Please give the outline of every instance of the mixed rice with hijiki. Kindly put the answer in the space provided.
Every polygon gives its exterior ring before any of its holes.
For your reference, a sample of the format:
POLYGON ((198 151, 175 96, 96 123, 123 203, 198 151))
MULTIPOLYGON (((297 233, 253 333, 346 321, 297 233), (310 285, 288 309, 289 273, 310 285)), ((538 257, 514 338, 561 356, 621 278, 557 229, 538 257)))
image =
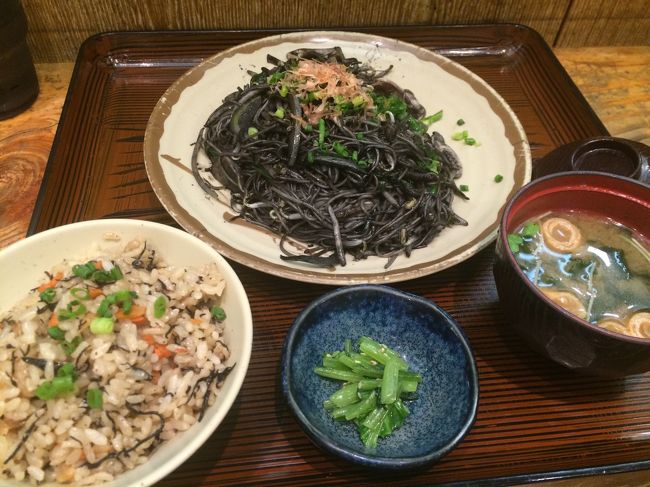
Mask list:
POLYGON ((200 421, 207 407, 214 403, 220 386, 231 368, 225 365, 230 353, 222 338, 225 311, 219 305, 225 282, 214 263, 195 269, 168 266, 148 242, 136 240, 126 244, 114 243, 111 255, 105 248, 91 258, 64 262, 45 272, 44 281, 21 302, 0 317, 0 479, 28 480, 34 483, 50 481, 88 485, 109 481, 121 473, 145 462, 157 446, 200 421))

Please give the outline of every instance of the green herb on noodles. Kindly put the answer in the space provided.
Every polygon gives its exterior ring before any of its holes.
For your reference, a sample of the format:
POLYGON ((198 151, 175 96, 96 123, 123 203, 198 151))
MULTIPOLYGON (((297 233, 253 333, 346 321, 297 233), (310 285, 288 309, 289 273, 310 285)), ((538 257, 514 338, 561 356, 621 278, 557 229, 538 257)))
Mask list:
POLYGON ((397 86, 392 88, 382 79, 391 69, 380 71, 355 59, 343 56, 340 49, 293 50, 284 61, 270 56, 267 61, 275 66, 251 75, 251 82, 232 92, 210 116, 198 134, 191 161, 192 173, 198 185, 206 194, 219 197, 218 186, 230 192, 229 205, 239 218, 277 234, 281 259, 322 268, 346 265, 346 255, 361 260, 375 256, 385 259, 387 269, 399 257, 428 246, 445 227, 468 224, 451 208, 454 198, 468 198, 457 190, 455 181, 461 176, 462 167, 453 150, 438 132, 427 133, 430 126, 443 118, 443 109, 429 115, 411 94, 397 86), (309 251, 297 251, 287 244, 292 240, 304 242, 309 251), (372 216, 362 223, 360 213, 367 213, 372 205, 372 216), (254 124, 255 137, 246 137, 246 130, 254 124), (408 238, 402 231, 393 231, 396 226, 409 229, 408 238), (200 155, 208 156, 209 164, 200 163, 200 155))
POLYGON ((428 126, 442 119, 443 115, 443 110, 440 110, 432 115, 422 118, 421 121, 428 126))
POLYGON ((452 140, 459 141, 463 140, 468 137, 468 131, 466 130, 458 132, 455 133, 451 136, 452 140))
POLYGON ((349 153, 345 146, 341 143, 337 141, 335 141, 332 146, 334 150, 337 154, 342 156, 344 157, 348 157, 349 153))

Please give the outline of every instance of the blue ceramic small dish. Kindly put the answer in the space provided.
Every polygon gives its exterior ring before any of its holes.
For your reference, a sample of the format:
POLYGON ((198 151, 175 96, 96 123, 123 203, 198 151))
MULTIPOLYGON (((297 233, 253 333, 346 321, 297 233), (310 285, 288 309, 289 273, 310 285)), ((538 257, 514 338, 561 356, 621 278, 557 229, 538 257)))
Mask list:
POLYGON ((329 452, 361 465, 395 470, 421 467, 436 461, 451 451, 472 427, 477 410, 479 393, 478 376, 475 361, 467 339, 461 329, 448 314, 429 300, 385 286, 373 285, 359 285, 337 289, 326 294, 309 304, 297 317, 288 333, 284 344, 281 367, 283 393, 299 424, 314 443, 329 452), (376 449, 368 449, 364 446, 354 425, 346 422, 334 422, 322 404, 342 383, 318 377, 313 371, 315 367, 321 365, 323 353, 342 349, 346 338, 356 345, 360 337, 365 335, 387 345, 402 355, 413 369, 424 377, 417 391, 417 399, 407 403, 411 413, 403 425, 387 438, 380 439, 376 449))

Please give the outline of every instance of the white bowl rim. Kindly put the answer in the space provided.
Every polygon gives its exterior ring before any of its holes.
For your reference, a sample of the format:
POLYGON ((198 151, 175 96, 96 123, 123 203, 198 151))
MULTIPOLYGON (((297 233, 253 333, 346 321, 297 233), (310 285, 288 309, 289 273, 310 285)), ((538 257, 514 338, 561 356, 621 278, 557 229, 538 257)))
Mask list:
MULTIPOLYGON (((242 334, 242 350, 236 366, 228 376, 231 386, 221 397, 220 409, 212 415, 206 415, 201 423, 196 423, 189 429, 170 441, 183 440, 181 447, 171 459, 148 473, 145 468, 150 460, 141 465, 118 476, 112 481, 101 485, 107 487, 127 485, 121 482, 121 478, 127 476, 131 477, 137 470, 142 468, 144 472, 134 485, 141 487, 152 485, 166 476, 187 460, 216 430, 231 408, 239 393, 248 369, 252 348, 253 334, 252 315, 249 302, 243 285, 230 265, 212 246, 184 231, 164 224, 144 220, 126 219, 100 219, 72 223, 52 228, 32 235, 11 244, 0 251, 0 261, 8 259, 34 244, 58 235, 88 227, 97 227, 98 236, 103 232, 119 232, 120 227, 129 229, 148 228, 186 241, 191 245, 201 247, 211 255, 227 282, 227 287, 235 292, 243 301, 242 311, 244 319, 238 325, 242 334)), ((30 484, 23 482, 10 482, 6 485, 22 486, 30 484)), ((62 484, 47 484, 45 485, 57 486, 62 484)))

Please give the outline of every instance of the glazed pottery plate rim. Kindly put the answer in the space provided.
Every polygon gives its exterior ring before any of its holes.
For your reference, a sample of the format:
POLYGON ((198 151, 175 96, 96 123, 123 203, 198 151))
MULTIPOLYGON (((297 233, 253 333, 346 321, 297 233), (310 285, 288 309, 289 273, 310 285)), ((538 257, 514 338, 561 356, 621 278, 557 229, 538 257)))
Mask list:
MULTIPOLYGON (((305 31, 267 37, 236 46, 215 55, 182 75, 160 99, 149 120, 145 133, 144 152, 145 166, 155 194, 172 217, 189 232, 208 242, 226 256, 254 269, 303 282, 331 284, 386 283, 406 280, 440 271, 465 260, 489 245, 496 237, 500 212, 514 192, 530 180, 532 169, 531 153, 525 132, 514 111, 494 89, 474 73, 459 64, 422 47, 382 36, 344 31, 305 31), (417 249, 410 258, 401 257, 388 269, 384 269, 385 259, 376 257, 351 262, 345 267, 334 270, 321 269, 279 259, 280 252, 272 236, 256 229, 238 225, 236 229, 228 228, 234 224, 226 221, 228 207, 206 197, 202 190, 180 191, 181 184, 193 186, 193 178, 188 173, 189 164, 181 154, 180 135, 166 127, 185 113, 191 91, 219 71, 226 69, 226 62, 234 63, 238 56, 260 55, 283 46, 323 42, 354 45, 357 50, 382 47, 381 56, 392 62, 400 56, 408 56, 442 76, 453 80, 454 93, 459 87, 472 93, 470 104, 475 110, 465 110, 462 116, 472 130, 472 111, 476 113, 474 130, 487 130, 491 135, 483 140, 483 147, 475 148, 504 155, 492 170, 506 178, 498 185, 472 159, 464 160, 464 173, 474 190, 473 202, 467 203, 456 197, 455 210, 472 214, 469 227, 452 227, 447 229, 425 249, 417 249), (490 123, 483 121, 483 116, 489 117, 490 123), (435 244, 444 237, 446 241, 435 244)), ((486 159, 486 153, 468 152, 470 146, 454 146, 461 157, 486 159)), ((455 124, 453 101, 436 102, 437 106, 448 102, 449 118, 444 123, 455 124)), ((409 71, 402 69, 401 76, 414 76, 409 71)), ((190 143, 197 139, 194 133, 190 143)), ((205 120, 200 121, 199 130, 205 120)))
MULTIPOLYGON (((85 257, 93 248, 94 244, 103 240, 103 235, 107 233, 118 233, 126 244, 126 239, 143 236, 158 243, 157 248, 164 246, 159 243, 168 238, 170 247, 184 241, 183 249, 195 247, 201 250, 192 255, 189 261, 215 262, 220 272, 226 280, 232 305, 237 307, 236 314, 242 316, 236 327, 231 327, 237 334, 237 345, 231 347, 237 365, 229 375, 225 383, 227 388, 207 410, 203 421, 195 423, 190 429, 159 445, 146 462, 116 476, 112 481, 102 484, 108 487, 137 486, 142 487, 152 485, 166 477, 183 464, 209 440, 210 436, 218 430, 235 404, 247 375, 252 351, 253 333, 252 313, 246 292, 237 274, 227 261, 211 246, 182 230, 156 222, 133 219, 97 219, 70 223, 45 230, 13 243, 0 251, 0 260, 16 259, 15 265, 25 267, 26 281, 37 270, 32 261, 48 260, 50 267, 56 264, 49 255, 61 253, 68 248, 78 249, 81 253, 72 257, 85 257), (57 240, 61 243, 34 259, 34 246, 51 246, 51 242, 57 240), (28 252, 30 257, 28 266, 18 259, 28 252)), ((24 481, 0 481, 2 485, 21 487, 31 485, 24 481)), ((9 309, 13 303, 12 297, 0 300, 1 310, 9 309)), ((169 252, 162 256, 171 264, 181 258, 179 253, 169 259, 169 252)), ((13 294, 21 294, 25 283, 18 282, 19 289, 13 294)), ((52 487, 65 484, 47 483, 52 487)), ((38 271, 42 276, 42 267, 38 267, 38 271)), ((8 284, 5 280, 2 289, 8 284)))
MULTIPOLYGON (((573 321, 581 326, 600 334, 632 343, 650 346, 650 340, 614 332, 595 325, 569 312, 552 301, 533 284, 523 273, 519 267, 507 241, 506 221, 516 201, 531 188, 549 181, 565 177, 579 179, 588 176, 600 177, 605 179, 612 178, 649 191, 650 187, 647 184, 634 178, 598 171, 575 171, 568 171, 558 172, 539 177, 518 190, 514 196, 507 203, 501 216, 499 227, 505 231, 500 231, 498 236, 505 250, 509 264, 514 270, 519 279, 524 282, 525 286, 540 300, 562 316, 573 321)), ((612 191, 600 191, 611 195, 612 191)))
POLYGON ((424 297, 384 285, 370 284, 361 284, 333 289, 310 302, 296 317, 286 335, 281 356, 281 384, 284 398, 301 428, 316 445, 331 453, 354 463, 369 467, 388 470, 415 469, 433 463, 445 456, 459 444, 471 429, 476 419, 480 397, 480 387, 478 371, 474 354, 468 339, 460 325, 441 307, 424 297), (464 355, 467 361, 468 381, 467 393, 469 408, 460 428, 444 445, 426 454, 409 457, 372 456, 340 446, 330 439, 328 434, 316 428, 301 409, 291 390, 291 354, 305 318, 314 310, 342 294, 358 293, 373 293, 411 301, 433 312, 447 323, 457 341, 461 344, 464 355))

